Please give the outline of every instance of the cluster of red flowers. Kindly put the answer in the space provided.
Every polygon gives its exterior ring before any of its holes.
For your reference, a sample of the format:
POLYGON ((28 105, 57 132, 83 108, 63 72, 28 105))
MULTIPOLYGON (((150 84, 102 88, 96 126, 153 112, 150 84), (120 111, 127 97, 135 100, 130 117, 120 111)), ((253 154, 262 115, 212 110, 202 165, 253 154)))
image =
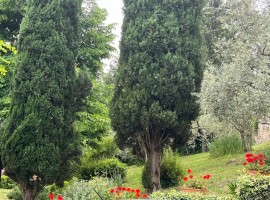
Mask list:
POLYGON ((248 153, 244 156, 246 157, 246 161, 242 163, 245 167, 248 163, 252 163, 257 164, 261 166, 263 166, 265 162, 266 158, 262 153, 261 153, 256 156, 255 155, 251 153, 248 153))
MULTIPOLYGON (((49 196, 50 200, 54 200, 55 195, 52 193, 50 193, 49 196)), ((63 197, 60 195, 58 195, 57 198, 57 200, 63 200, 63 197)))
POLYGON ((120 196, 120 194, 121 192, 134 193, 137 198, 142 198, 140 197, 147 198, 148 198, 148 195, 144 193, 142 195, 140 189, 135 189, 123 187, 118 186, 117 189, 111 188, 110 190, 110 194, 117 194, 115 195, 120 196))
MULTIPOLYGON (((194 176, 192 174, 192 170, 191 169, 187 169, 189 170, 187 171, 189 175, 190 176, 186 176, 182 179, 185 181, 188 181, 188 179, 193 179, 194 176)), ((205 175, 200 177, 203 178, 205 180, 207 180, 211 178, 211 175, 209 174, 205 175)))

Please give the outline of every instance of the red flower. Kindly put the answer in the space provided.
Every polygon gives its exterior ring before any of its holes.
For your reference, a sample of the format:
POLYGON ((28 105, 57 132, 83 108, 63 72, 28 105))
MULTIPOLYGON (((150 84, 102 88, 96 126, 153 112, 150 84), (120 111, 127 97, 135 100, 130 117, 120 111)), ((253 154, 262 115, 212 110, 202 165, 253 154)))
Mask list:
POLYGON ((192 179, 193 177, 193 175, 190 175, 189 178, 192 179))
POLYGON ((117 188, 117 190, 121 190, 122 189, 119 185, 117 188))
POLYGON ((250 157, 247 157, 246 160, 249 164, 250 163, 254 162, 254 158, 250 157))
POLYGON ((265 163, 261 161, 259 164, 261 165, 259 166, 263 166, 264 164, 265 163))
POLYGON ((146 194, 142 194, 142 197, 147 198, 148 198, 148 195, 146 194))
POLYGON ((115 192, 116 191, 112 188, 111 187, 110 192, 111 194, 115 192))
POLYGON ((136 193, 140 193, 140 189, 136 189, 135 191, 136 193))
POLYGON ((60 194, 58 197, 58 200, 63 200, 63 198, 60 194))
POLYGON ((126 192, 127 190, 127 192, 131 192, 131 188, 127 188, 126 192))
POLYGON ((211 175, 209 174, 204 176, 203 175, 203 179, 208 180, 206 179, 210 179, 211 175))
POLYGON ((133 189, 132 188, 130 192, 134 193, 136 191, 133 189))
POLYGON ((189 180, 187 179, 189 178, 185 176, 183 179, 185 181, 189 180))
POLYGON ((191 174, 192 172, 192 170, 190 169, 188 169, 188 173, 191 174))
POLYGON ((121 190, 124 191, 127 189, 124 187, 122 187, 121 190))
POLYGON ((54 200, 54 195, 55 194, 51 193, 49 195, 50 200, 54 200))
POLYGON ((245 162, 241 163, 245 166, 247 165, 247 162, 245 162))
POLYGON ((255 155, 251 153, 247 153, 245 156, 248 158, 249 157, 253 157, 255 155))
POLYGON ((140 197, 140 193, 136 193, 136 197, 139 198, 140 197))
POLYGON ((117 196, 120 196, 120 193, 118 189, 116 192, 117 196))

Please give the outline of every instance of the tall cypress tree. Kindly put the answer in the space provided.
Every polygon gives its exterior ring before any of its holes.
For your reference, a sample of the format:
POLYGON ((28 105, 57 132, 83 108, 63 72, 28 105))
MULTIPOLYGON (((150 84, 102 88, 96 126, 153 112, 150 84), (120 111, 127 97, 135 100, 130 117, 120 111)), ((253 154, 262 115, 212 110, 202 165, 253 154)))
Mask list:
POLYGON ((29 0, 26 15, 22 22, 19 36, 18 51, 18 56, 14 74, 14 78, 12 87, 11 106, 7 126, 2 139, 2 159, 7 175, 19 184, 24 200, 34 199, 41 190, 44 185, 54 183, 52 182, 62 183, 70 174, 70 166, 74 159, 80 154, 78 137, 73 128, 73 123, 75 119, 76 105, 78 99, 76 97, 76 82, 75 65, 79 41, 79 20, 78 16, 81 6, 81 0, 29 0))
POLYGON ((198 99, 192 94, 199 91, 203 73, 204 60, 203 51, 203 42, 201 32, 202 10, 205 1, 198 0, 124 0, 124 18, 120 51, 120 56, 119 67, 117 71, 115 92, 111 106, 111 111, 112 125, 117 134, 116 136, 118 144, 121 148, 128 147, 136 147, 137 144, 144 148, 149 158, 152 189, 154 191, 160 189, 160 165, 162 153, 164 145, 169 144, 178 146, 186 142, 188 138, 191 121, 195 119, 199 111, 199 107, 196 101, 198 99))

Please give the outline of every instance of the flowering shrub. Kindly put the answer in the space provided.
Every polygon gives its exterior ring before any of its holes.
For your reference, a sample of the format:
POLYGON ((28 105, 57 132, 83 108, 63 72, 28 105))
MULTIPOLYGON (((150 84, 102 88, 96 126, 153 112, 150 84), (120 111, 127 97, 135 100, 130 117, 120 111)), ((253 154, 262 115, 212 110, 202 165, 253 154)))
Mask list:
POLYGON ((192 171, 193 170, 189 169, 187 171, 189 175, 184 177, 183 180, 185 182, 184 187, 192 188, 197 189, 203 189, 207 188, 206 185, 206 181, 210 179, 211 177, 211 175, 209 174, 204 175, 199 177, 200 178, 194 178, 193 173, 192 175, 192 171))
POLYGON ((124 187, 122 187, 118 186, 115 190, 115 188, 111 188, 110 190, 110 194, 111 194, 113 199, 121 199, 125 198, 123 199, 130 198, 141 198, 139 199, 143 198, 147 199, 148 197, 148 195, 144 193, 141 193, 140 189, 133 189, 129 187, 128 188, 124 187))
POLYGON ((257 155, 255 155, 251 153, 247 153, 246 155, 245 153, 245 158, 246 158, 245 162, 241 163, 245 166, 246 169, 251 170, 255 170, 260 172, 261 173, 269 173, 270 171, 270 170, 269 166, 265 165, 266 157, 265 155, 261 153, 257 155))

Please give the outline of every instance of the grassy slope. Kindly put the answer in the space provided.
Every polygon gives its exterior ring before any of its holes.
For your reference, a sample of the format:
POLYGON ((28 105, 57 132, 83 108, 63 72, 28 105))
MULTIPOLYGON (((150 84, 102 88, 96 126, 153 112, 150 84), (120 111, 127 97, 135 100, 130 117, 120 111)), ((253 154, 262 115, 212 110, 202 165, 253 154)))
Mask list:
POLYGON ((0 189, 0 200, 8 200, 7 195, 8 194, 10 190, 2 189, 0 189))
MULTIPOLYGON (((244 154, 230 155, 218 158, 211 158, 208 153, 195 154, 197 155, 185 156, 181 157, 182 163, 185 170, 189 168, 193 170, 193 175, 198 177, 199 176, 207 174, 211 174, 212 176, 210 180, 208 181, 208 185, 209 193, 216 194, 227 194, 229 193, 227 185, 230 183, 235 181, 238 176, 242 173, 243 168, 242 163, 244 160, 244 154)), ((142 167, 136 166, 132 166, 128 168, 127 177, 127 182, 124 186, 138 188, 142 188, 141 179, 142 167)), ((270 148, 270 142, 262 145, 256 146, 253 148, 253 152, 260 152, 267 148, 270 148)))

